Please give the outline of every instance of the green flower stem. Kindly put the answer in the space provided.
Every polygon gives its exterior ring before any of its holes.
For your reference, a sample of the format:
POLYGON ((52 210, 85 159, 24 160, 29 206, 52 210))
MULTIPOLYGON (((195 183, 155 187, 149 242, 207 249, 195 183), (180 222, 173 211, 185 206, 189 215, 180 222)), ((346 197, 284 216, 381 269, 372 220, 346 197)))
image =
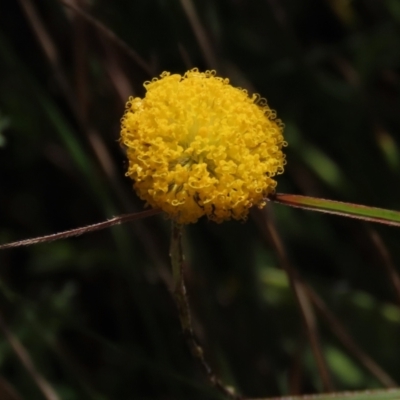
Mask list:
POLYGON ((196 338, 193 330, 189 305, 184 279, 184 260, 182 248, 182 225, 172 222, 172 228, 170 253, 173 277, 173 289, 172 293, 177 307, 181 325, 185 338, 193 356, 200 365, 207 377, 211 385, 215 387, 229 399, 238 400, 242 399, 241 395, 236 394, 233 388, 226 386, 215 374, 208 364, 204 357, 204 352, 202 347, 196 338))

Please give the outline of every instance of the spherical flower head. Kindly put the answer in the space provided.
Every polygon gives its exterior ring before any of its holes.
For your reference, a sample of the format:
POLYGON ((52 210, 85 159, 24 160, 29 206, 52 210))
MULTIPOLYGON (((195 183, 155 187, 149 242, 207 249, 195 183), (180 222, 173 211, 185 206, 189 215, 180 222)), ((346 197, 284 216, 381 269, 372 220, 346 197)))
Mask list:
POLYGON ((229 80, 215 76, 215 71, 200 72, 195 68, 182 75, 165 72, 160 77, 144 83, 146 93, 144 98, 129 98, 122 121, 121 140, 126 147, 129 166, 126 175, 134 179, 134 187, 140 197, 153 207, 161 209, 177 222, 183 224, 195 222, 204 215, 218 223, 229 219, 245 219, 251 206, 265 207, 265 199, 276 187, 275 175, 283 172, 285 157, 281 150, 285 143, 283 137, 283 125, 264 100, 257 95, 249 96, 247 91, 230 85, 229 80))

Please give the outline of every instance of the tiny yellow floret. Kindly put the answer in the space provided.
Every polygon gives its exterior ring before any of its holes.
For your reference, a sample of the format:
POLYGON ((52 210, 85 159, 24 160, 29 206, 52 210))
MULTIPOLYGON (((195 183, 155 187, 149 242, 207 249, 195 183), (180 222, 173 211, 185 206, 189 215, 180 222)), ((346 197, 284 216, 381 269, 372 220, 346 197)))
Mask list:
POLYGON ((217 222, 232 219, 245 219, 251 206, 264 207, 266 195, 273 192, 276 186, 275 175, 283 172, 285 157, 281 150, 286 144, 283 138, 283 125, 264 100, 257 95, 248 96, 247 91, 230 85, 229 80, 215 76, 215 71, 200 72, 195 68, 182 75, 165 72, 160 77, 144 83, 146 93, 144 98, 130 98, 126 105, 126 110, 122 119, 121 142, 126 146, 129 165, 126 175, 134 180, 134 187, 140 197, 153 207, 161 209, 180 224, 195 222, 204 215, 217 222))

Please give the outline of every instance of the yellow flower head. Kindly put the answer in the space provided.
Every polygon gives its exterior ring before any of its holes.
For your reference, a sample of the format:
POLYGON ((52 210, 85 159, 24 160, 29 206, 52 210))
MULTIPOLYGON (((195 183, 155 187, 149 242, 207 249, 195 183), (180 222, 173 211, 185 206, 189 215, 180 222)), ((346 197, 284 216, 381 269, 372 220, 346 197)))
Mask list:
POLYGON ((286 144, 282 138, 283 125, 276 115, 258 95, 249 96, 247 91, 230 85, 229 80, 215 76, 215 71, 200 72, 195 68, 182 75, 165 72, 160 77, 144 83, 146 94, 144 98, 129 98, 122 121, 121 140, 127 149, 129 168, 126 174, 134 180, 134 187, 140 197, 153 207, 160 208, 180 224, 196 222, 203 215, 217 222, 230 219, 245 219, 251 206, 256 205, 261 208, 265 205, 265 197, 276 189, 274 175, 282 173, 286 158, 280 149, 286 144))

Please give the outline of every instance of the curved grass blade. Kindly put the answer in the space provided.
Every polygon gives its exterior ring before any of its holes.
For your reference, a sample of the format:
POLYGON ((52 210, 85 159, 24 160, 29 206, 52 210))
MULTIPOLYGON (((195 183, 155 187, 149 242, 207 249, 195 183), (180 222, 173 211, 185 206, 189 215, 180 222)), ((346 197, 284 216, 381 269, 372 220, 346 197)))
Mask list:
POLYGON ((95 231, 104 229, 112 226, 148 217, 157 214, 162 211, 158 209, 151 209, 145 211, 118 216, 102 222, 66 231, 48 235, 19 241, 6 244, 0 245, 0 250, 17 247, 50 242, 57 240, 81 235, 87 233, 95 231))
POLYGON ((337 201, 318 198, 307 196, 277 193, 268 197, 268 200, 278 203, 298 208, 332 214, 350 218, 358 219, 370 222, 380 223, 400 227, 400 212, 392 210, 384 209, 362 205, 337 201))
POLYGON ((400 388, 394 388, 393 389, 377 390, 371 390, 356 392, 349 392, 335 393, 316 395, 295 396, 281 397, 277 398, 253 399, 254 400, 400 400, 400 388))

